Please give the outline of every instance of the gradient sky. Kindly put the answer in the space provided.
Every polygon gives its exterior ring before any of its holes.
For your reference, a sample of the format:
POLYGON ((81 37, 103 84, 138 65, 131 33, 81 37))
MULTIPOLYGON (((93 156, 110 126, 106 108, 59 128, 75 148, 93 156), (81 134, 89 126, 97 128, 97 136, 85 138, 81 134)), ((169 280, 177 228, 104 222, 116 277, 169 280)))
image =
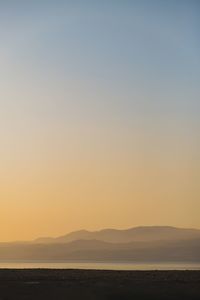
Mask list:
POLYGON ((66 1, 36 0, 24 1, 0 0, 0 221, 0 240, 5 241, 20 239, 30 239, 40 236, 56 236, 73 230, 84 229, 94 230, 107 227, 123 228, 140 225, 169 225, 200 228, 200 90, 200 2, 196 0, 131 0, 84 0, 66 1))

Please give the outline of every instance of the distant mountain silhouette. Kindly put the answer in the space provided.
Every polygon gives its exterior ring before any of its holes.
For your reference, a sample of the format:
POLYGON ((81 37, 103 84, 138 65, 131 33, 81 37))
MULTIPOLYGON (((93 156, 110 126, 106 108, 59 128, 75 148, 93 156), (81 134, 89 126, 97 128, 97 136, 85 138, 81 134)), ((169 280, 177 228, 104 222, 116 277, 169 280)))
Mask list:
POLYGON ((106 229, 99 231, 91 232, 83 230, 74 232, 57 238, 41 238, 31 242, 0 243, 0 260, 9 261, 23 260, 32 261, 83 261, 128 262, 151 262, 155 261, 164 262, 200 262, 200 230, 194 229, 184 229, 166 226, 162 227, 154 226, 152 227, 138 227, 125 230, 106 229))
POLYGON ((36 243, 66 243, 71 242, 77 240, 89 240, 93 239, 107 242, 116 243, 125 243, 135 241, 145 241, 172 240, 189 239, 200 238, 200 230, 196 229, 186 229, 167 226, 142 226, 123 230, 111 229, 106 229, 98 231, 91 231, 83 230, 72 232, 63 236, 55 238, 40 238, 34 241, 36 243))
POLYGON ((0 244, 0 260, 9 261, 52 261, 90 261, 113 262, 182 262, 196 262, 200 263, 200 239, 189 239, 191 240, 165 241, 141 242, 119 243, 110 243, 94 240, 79 240, 67 243, 49 244, 17 244, 13 245, 7 244, 0 244))

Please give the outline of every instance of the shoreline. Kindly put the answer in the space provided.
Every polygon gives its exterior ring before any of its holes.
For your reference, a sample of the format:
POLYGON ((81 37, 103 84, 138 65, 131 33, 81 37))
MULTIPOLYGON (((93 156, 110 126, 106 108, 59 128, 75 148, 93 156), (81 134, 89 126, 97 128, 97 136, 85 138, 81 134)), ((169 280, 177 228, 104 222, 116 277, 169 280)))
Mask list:
POLYGON ((136 262, 138 263, 132 262, 112 262, 108 263, 103 261, 99 262, 78 261, 74 262, 70 261, 39 261, 12 261, 5 262, 7 261, 1 262, 0 260, 0 270, 5 269, 48 269, 52 270, 57 269, 61 269, 68 270, 66 269, 89 270, 110 270, 110 271, 114 270, 135 271, 141 271, 139 270, 148 271, 158 271, 156 270, 165 271, 180 271, 178 270, 184 271, 189 270, 191 271, 196 270, 200 270, 200 263, 182 262, 144 262, 136 262))

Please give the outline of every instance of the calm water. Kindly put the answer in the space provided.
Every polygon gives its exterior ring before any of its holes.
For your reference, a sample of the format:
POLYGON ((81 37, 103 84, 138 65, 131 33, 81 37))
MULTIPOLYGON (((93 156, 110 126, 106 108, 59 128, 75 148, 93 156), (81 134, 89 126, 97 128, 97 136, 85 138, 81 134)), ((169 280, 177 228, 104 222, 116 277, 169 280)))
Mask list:
POLYGON ((66 262, 12 262, 0 262, 0 269, 4 268, 8 268, 12 269, 15 268, 20 269, 35 268, 66 269, 92 269, 115 270, 200 270, 200 264, 184 263, 149 263, 145 264, 127 263, 102 263, 98 262, 94 263, 88 262, 72 262, 74 263, 66 262))

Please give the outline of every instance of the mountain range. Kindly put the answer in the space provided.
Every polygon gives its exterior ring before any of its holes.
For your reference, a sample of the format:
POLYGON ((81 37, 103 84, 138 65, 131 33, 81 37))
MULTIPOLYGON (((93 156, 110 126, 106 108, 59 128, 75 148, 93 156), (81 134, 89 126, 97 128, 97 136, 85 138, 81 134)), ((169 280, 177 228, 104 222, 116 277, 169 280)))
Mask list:
POLYGON ((179 228, 168 226, 139 226, 141 227, 136 227, 123 230, 111 229, 105 229, 98 231, 91 231, 83 230, 72 232, 68 234, 55 238, 50 238, 46 237, 37 239, 33 242, 38 243, 66 243, 71 242, 77 240, 98 240, 111 243, 118 243, 139 242, 158 241, 163 240, 161 241, 168 240, 182 240, 180 239, 186 240, 196 238, 200 238, 200 230, 196 229, 191 229, 179 228))
POLYGON ((46 261, 78 261, 133 262, 151 262, 155 261, 164 262, 200 262, 200 230, 196 229, 189 229, 166 226, 155 226, 147 227, 136 227, 124 230, 110 229, 106 229, 99 231, 89 231, 83 230, 70 233, 66 235, 55 238, 39 238, 33 241, 26 242, 4 243, 0 243, 0 260, 9 261, 17 260, 46 261))

